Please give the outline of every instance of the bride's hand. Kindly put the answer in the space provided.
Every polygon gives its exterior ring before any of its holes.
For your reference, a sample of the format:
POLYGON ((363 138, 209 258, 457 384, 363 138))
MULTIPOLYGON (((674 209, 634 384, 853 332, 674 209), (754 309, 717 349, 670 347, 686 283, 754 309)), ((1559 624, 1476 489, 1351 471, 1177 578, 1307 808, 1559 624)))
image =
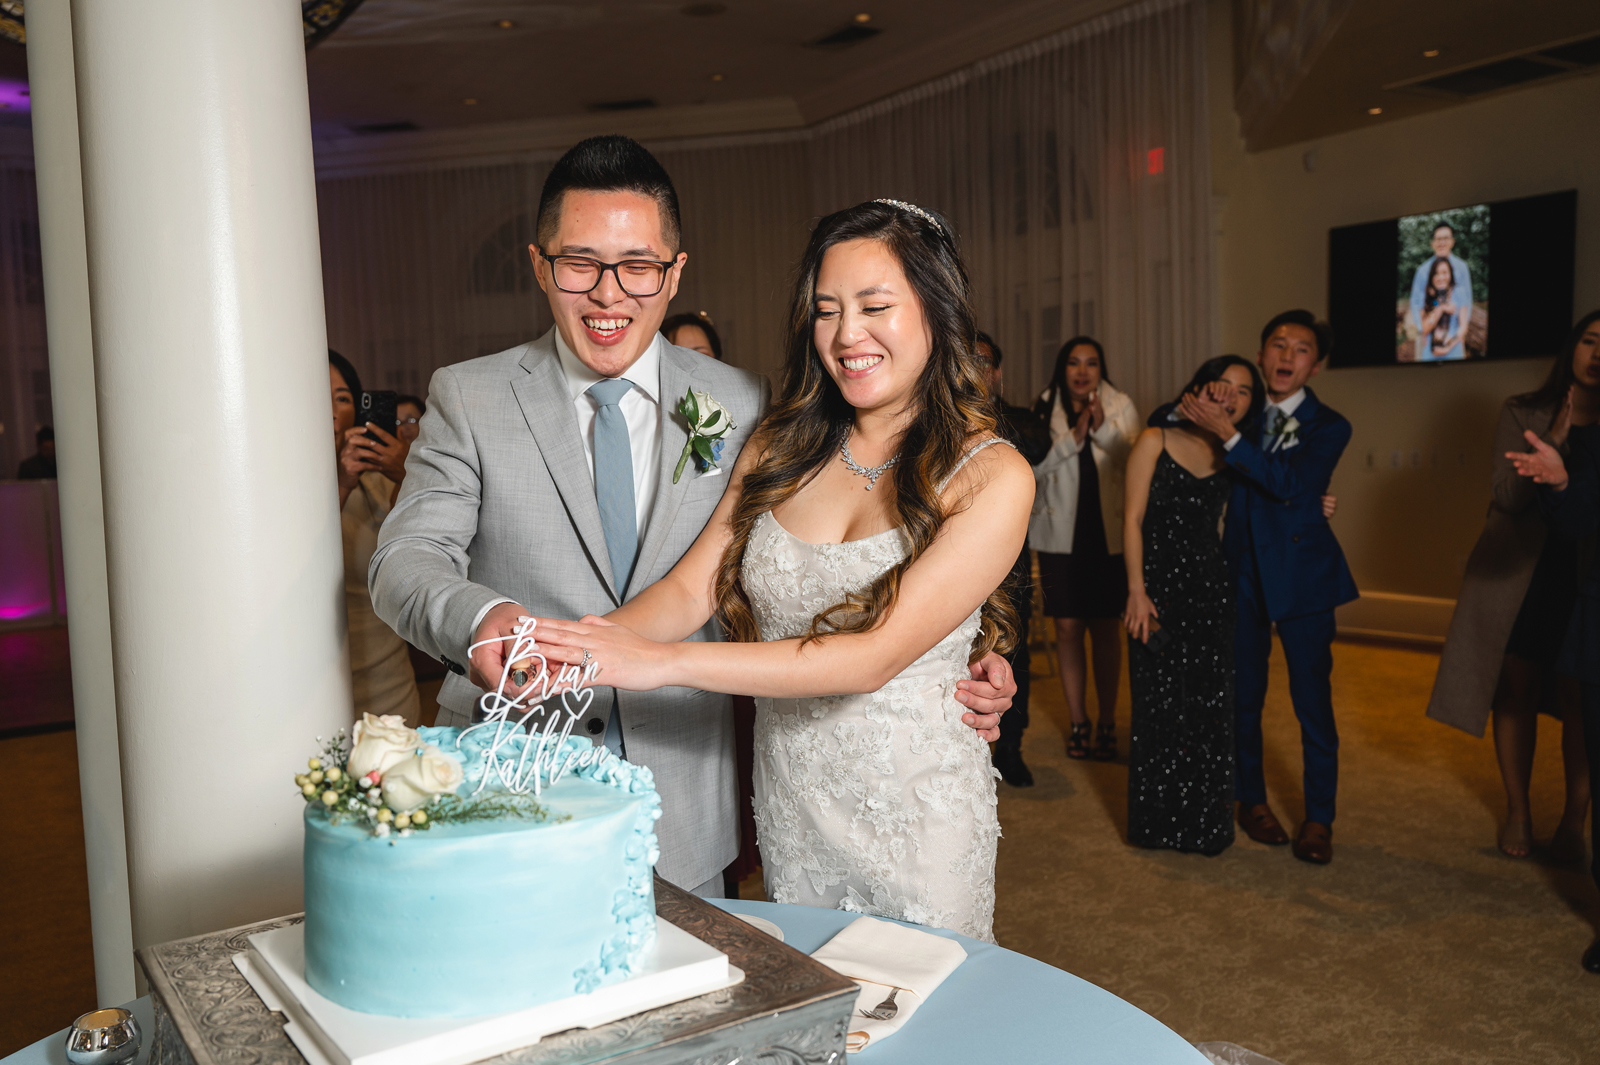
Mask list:
POLYGON ((1159 614, 1153 603, 1143 589, 1131 589, 1129 595, 1124 620, 1130 634, 1142 642, 1148 642, 1152 620, 1158 618, 1159 614))
POLYGON ((575 622, 540 618, 535 634, 541 651, 553 668, 561 664, 582 666, 586 650, 596 668, 593 683, 631 691, 646 691, 669 685, 667 673, 671 645, 645 639, 630 629, 592 615, 575 622))

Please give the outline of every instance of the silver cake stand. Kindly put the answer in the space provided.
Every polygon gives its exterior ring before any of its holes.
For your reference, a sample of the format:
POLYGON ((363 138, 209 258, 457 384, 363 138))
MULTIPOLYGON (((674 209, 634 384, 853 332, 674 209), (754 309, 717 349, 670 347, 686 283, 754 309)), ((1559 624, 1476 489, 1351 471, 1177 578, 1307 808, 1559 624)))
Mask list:
MULTIPOLYGON (((630 1065, 729 1065, 736 1061, 777 1061, 802 1065, 844 1065, 847 1023, 857 994, 856 984, 735 917, 657 877, 655 887, 658 915, 728 955, 730 963, 745 971, 746 979, 736 986, 586 1030, 578 1029, 546 1037, 538 1043, 488 1060, 497 1065, 586 1065, 603 1062, 630 1065)), ((231 960, 246 948, 249 935, 301 922, 301 914, 140 949, 136 955, 149 980, 155 1012, 149 1065, 304 1065, 304 1060, 284 1031, 284 1016, 268 1011, 231 960)))

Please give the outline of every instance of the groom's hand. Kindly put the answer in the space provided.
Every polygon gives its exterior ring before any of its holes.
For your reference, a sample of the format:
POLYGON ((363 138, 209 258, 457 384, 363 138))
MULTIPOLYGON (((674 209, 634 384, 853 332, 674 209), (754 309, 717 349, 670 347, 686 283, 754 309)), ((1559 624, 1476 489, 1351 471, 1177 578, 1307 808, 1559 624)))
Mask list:
POLYGON ((970 666, 971 679, 958 682, 955 698, 969 709, 963 716, 963 723, 976 730, 985 742, 998 741, 1000 717, 1011 705, 1012 699, 1018 689, 1009 663, 998 654, 992 652, 970 666))
MULTIPOLYGON (((505 663, 505 655, 512 642, 507 637, 513 636, 521 618, 529 616, 531 612, 517 603, 501 603, 492 608, 479 624, 471 642, 492 641, 472 651, 469 658, 468 681, 486 691, 494 691, 498 686, 505 663)), ((519 687, 508 681, 507 693, 519 693, 523 686, 519 687)))

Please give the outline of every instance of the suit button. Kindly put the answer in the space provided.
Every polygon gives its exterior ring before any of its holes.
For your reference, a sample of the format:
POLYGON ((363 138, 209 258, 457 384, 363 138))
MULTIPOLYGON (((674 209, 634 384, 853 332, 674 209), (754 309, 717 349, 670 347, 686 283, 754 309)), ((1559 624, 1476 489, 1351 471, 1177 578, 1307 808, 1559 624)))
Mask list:
POLYGON ((1047 508, 1047 514, 1052 515, 1054 514, 1054 510, 1052 506, 1051 508, 1047 508))
POLYGON ((605 730, 605 724, 600 718, 590 718, 585 726, 588 733, 592 735, 600 735, 605 730))
POLYGON ((1301 538, 1297 535, 1292 537, 1292 543, 1299 543, 1301 538))

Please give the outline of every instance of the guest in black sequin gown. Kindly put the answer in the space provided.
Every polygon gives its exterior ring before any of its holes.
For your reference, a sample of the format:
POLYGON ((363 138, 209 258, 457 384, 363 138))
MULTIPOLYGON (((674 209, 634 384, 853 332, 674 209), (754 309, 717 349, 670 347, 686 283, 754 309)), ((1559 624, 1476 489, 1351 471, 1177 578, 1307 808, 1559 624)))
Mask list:
MULTIPOLYGON (((1220 520, 1233 488, 1220 439, 1160 410, 1134 446, 1127 468, 1124 543, 1130 590, 1127 611, 1132 722, 1129 779, 1129 841, 1135 845, 1216 854, 1232 844, 1235 757, 1231 579, 1220 539, 1220 520)), ((1206 390, 1225 402, 1235 424, 1246 428, 1259 416, 1265 394, 1255 367, 1237 356, 1223 356, 1203 364, 1185 392, 1206 390)))

